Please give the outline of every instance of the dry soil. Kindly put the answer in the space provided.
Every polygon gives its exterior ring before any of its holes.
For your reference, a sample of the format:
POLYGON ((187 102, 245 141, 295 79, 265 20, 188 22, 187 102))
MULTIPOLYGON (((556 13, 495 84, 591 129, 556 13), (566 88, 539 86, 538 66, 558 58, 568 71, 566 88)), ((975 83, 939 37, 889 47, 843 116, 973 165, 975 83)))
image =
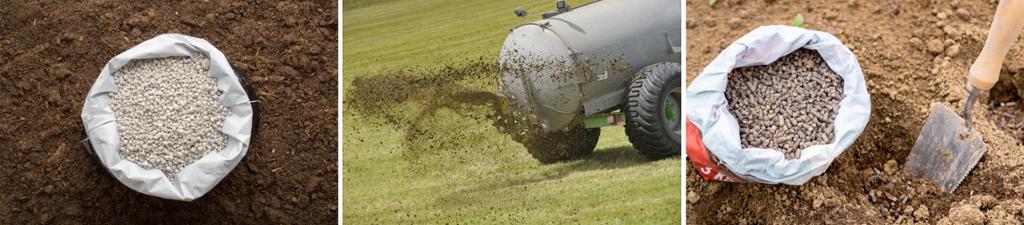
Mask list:
MULTIPOLYGON (((688 0, 687 5, 687 78, 691 81, 706 64, 731 42, 758 26, 789 23, 796 13, 802 13, 806 20, 805 27, 834 34, 856 53, 866 77, 872 101, 871 121, 857 141, 833 162, 826 173, 801 186, 720 183, 701 180, 691 165, 687 167, 687 222, 695 224, 863 224, 958 223, 960 219, 994 222, 1022 222, 1021 203, 1024 198, 1024 186, 1021 182, 1024 159, 1022 141, 997 125, 990 112, 990 104, 976 104, 977 127, 988 147, 988 152, 954 194, 942 193, 932 184, 900 171, 933 102, 940 102, 957 109, 965 103, 965 76, 970 65, 980 51, 995 8, 995 1, 858 1, 816 2, 788 0, 720 1, 712 7, 705 1, 688 0)), ((1008 77, 1024 68, 1024 42, 1018 41, 1009 53, 1003 76, 1008 77)), ((992 91, 995 96, 1021 87, 1014 86, 992 91)), ((999 82, 1005 86, 1016 82, 999 82)), ((990 96, 980 102, 991 102, 990 96)))

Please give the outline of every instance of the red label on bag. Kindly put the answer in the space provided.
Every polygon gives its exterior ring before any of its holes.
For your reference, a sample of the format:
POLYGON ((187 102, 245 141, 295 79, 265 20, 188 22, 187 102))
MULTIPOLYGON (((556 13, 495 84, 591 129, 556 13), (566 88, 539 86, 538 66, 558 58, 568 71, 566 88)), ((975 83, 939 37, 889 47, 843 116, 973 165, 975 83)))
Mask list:
POLYGON ((708 152, 701 139, 700 131, 688 118, 686 121, 686 148, 687 156, 690 160, 690 161, 705 180, 713 180, 725 182, 744 182, 744 180, 736 177, 727 171, 720 168, 712 161, 708 152))

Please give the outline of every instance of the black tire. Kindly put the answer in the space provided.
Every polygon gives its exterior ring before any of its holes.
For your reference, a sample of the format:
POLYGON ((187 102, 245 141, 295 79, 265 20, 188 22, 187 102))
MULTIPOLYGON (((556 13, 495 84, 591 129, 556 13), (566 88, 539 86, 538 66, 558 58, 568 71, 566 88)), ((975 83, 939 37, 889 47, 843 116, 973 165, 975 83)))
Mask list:
POLYGON ((681 131, 682 127, 681 118, 681 75, 679 63, 658 63, 647 67, 639 72, 627 90, 626 102, 623 110, 626 116, 626 133, 630 141, 637 150, 648 158, 654 160, 679 155, 681 151, 681 131))
POLYGON ((597 144, 600 134, 600 128, 584 128, 580 125, 567 131, 554 131, 550 133, 539 136, 524 144, 530 154, 541 163, 552 163, 562 161, 577 159, 592 153, 597 144))

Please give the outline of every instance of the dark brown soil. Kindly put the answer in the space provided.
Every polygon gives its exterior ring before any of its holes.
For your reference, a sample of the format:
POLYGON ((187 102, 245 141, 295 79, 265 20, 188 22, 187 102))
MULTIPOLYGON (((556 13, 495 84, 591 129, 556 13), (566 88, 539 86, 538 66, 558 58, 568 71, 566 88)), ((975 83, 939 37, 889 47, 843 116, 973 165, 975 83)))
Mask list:
POLYGON ((195 2, 181 3, 81 1, 0 1, 0 71, 0 170, 0 218, 7 224, 329 224, 336 223, 337 213, 337 10, 336 1, 293 2, 195 2), (82 100, 107 60, 136 44, 162 33, 179 33, 207 39, 251 77, 252 85, 262 100, 261 130, 243 161, 216 187, 203 197, 192 202, 164 200, 134 192, 112 177, 79 147, 82 100))
MULTIPOLYGON (((690 165, 687 170, 687 192, 688 200, 686 206, 688 224, 896 224, 949 222, 960 214, 981 211, 986 221, 1010 221, 1024 217, 1019 210, 989 210, 985 207, 957 207, 956 203, 971 202, 971 198, 994 198, 998 202, 1019 202, 1024 196, 1021 180, 1024 158, 1021 142, 999 127, 990 115, 990 104, 975 104, 976 125, 988 148, 986 155, 954 193, 943 193, 930 183, 900 171, 920 131, 932 102, 939 102, 956 109, 962 109, 966 97, 965 78, 970 65, 981 50, 995 7, 995 1, 882 1, 876 2, 850 1, 828 2, 784 0, 766 1, 720 1, 712 8, 704 1, 688 0, 687 5, 687 72, 689 81, 727 45, 759 25, 788 24, 797 13, 802 13, 806 20, 805 27, 834 34, 856 53, 865 75, 872 102, 871 120, 857 141, 833 162, 824 174, 801 186, 720 183, 702 180, 690 165)), ((1007 58, 1007 68, 1024 68, 1024 42, 1017 41, 1007 58)), ((979 102, 991 102, 986 97, 979 102)))

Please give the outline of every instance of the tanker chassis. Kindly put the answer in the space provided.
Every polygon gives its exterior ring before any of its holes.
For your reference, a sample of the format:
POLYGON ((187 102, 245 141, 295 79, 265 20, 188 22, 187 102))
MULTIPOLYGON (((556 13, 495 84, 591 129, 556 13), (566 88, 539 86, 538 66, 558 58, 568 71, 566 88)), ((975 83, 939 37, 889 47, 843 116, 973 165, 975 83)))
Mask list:
MULTIPOLYGON (((534 158, 543 163, 548 163, 578 158, 594 151, 600 134, 600 126, 625 125, 626 134, 636 150, 652 160, 678 155, 681 148, 681 40, 681 0, 604 0, 591 2, 574 8, 559 0, 554 11, 543 13, 540 20, 515 27, 505 40, 498 59, 500 70, 499 91, 507 100, 504 113, 496 122, 500 130, 511 135, 514 140, 523 144, 534 158)), ((521 8, 514 10, 519 17, 527 16, 527 12, 521 8)))

